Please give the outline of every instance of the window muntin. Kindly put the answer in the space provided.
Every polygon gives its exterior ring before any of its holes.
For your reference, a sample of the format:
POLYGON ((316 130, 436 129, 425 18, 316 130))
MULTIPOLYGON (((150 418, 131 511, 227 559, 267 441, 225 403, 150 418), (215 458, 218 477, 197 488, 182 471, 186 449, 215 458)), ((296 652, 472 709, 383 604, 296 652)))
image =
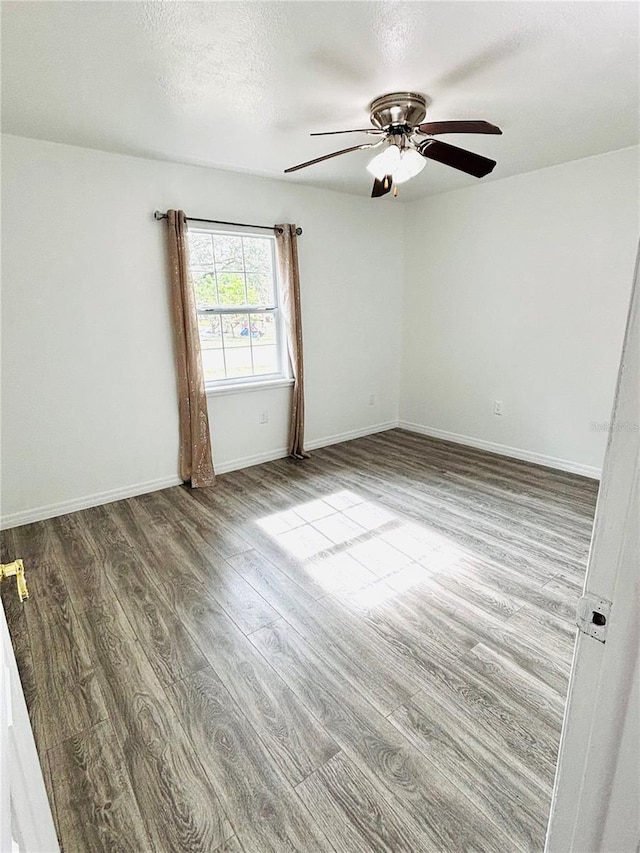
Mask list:
POLYGON ((216 385, 285 378, 287 362, 282 350, 281 316, 275 266, 275 238, 269 236, 195 228, 189 228, 190 263, 189 269, 195 292, 205 384, 216 385))

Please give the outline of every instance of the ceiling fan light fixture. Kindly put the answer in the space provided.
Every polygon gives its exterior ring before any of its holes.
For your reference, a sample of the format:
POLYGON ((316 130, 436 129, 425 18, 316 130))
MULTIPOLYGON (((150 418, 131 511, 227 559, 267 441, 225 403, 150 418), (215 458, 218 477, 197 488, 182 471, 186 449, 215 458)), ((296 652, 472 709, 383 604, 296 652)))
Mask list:
POLYGON ((462 120, 423 121, 426 115, 427 99, 424 95, 410 92, 396 92, 380 96, 371 102, 369 109, 372 129, 342 130, 315 133, 311 136, 331 135, 341 133, 367 133, 379 138, 375 141, 357 144, 310 160, 284 170, 287 174, 355 151, 377 148, 379 152, 365 168, 375 177, 371 198, 378 198, 390 192, 397 195, 397 186, 418 175, 425 166, 427 160, 433 160, 480 179, 489 174, 497 164, 494 160, 433 138, 437 135, 450 133, 501 134, 500 128, 483 119, 462 120))
POLYGON ((395 169, 399 167, 401 160, 401 155, 400 150, 395 144, 391 144, 380 153, 375 156, 369 163, 366 168, 376 179, 383 180, 386 175, 393 174, 395 169))
POLYGON ((392 143, 383 151, 371 160, 366 169, 378 180, 383 180, 386 175, 391 175, 395 184, 403 183, 418 174, 426 166, 426 159, 413 148, 401 148, 392 143))
POLYGON ((426 165, 426 160, 419 152, 412 148, 405 148, 400 153, 400 161, 396 168, 391 172, 395 184, 401 184, 420 173, 426 165))

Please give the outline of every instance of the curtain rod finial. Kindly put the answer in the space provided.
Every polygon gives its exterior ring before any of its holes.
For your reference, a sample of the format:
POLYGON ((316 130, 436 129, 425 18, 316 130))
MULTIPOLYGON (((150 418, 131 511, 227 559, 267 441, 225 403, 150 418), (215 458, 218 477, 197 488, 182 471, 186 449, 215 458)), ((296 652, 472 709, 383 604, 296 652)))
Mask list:
POLYGON ((154 214, 154 219, 157 220, 167 219, 167 214, 161 212, 155 209, 154 214))

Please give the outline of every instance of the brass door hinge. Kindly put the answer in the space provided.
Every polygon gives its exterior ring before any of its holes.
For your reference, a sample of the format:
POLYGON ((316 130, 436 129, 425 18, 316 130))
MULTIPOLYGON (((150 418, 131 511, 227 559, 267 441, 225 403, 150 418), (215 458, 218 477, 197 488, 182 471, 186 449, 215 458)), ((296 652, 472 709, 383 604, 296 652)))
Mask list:
POLYGON ((16 576, 17 588, 18 594, 21 602, 29 596, 25 578, 23 562, 20 558, 10 563, 0 565, 0 579, 13 576, 16 576))

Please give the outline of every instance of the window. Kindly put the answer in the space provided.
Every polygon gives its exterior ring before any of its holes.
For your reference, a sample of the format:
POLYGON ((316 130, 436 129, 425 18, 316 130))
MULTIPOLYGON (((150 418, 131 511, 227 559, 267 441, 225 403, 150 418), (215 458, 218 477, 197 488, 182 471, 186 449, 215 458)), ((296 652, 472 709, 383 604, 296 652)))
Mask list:
POLYGON ((275 262, 275 238, 271 236, 196 228, 189 228, 190 272, 195 290, 205 383, 209 386, 288 378, 288 363, 283 348, 283 336, 275 262))

